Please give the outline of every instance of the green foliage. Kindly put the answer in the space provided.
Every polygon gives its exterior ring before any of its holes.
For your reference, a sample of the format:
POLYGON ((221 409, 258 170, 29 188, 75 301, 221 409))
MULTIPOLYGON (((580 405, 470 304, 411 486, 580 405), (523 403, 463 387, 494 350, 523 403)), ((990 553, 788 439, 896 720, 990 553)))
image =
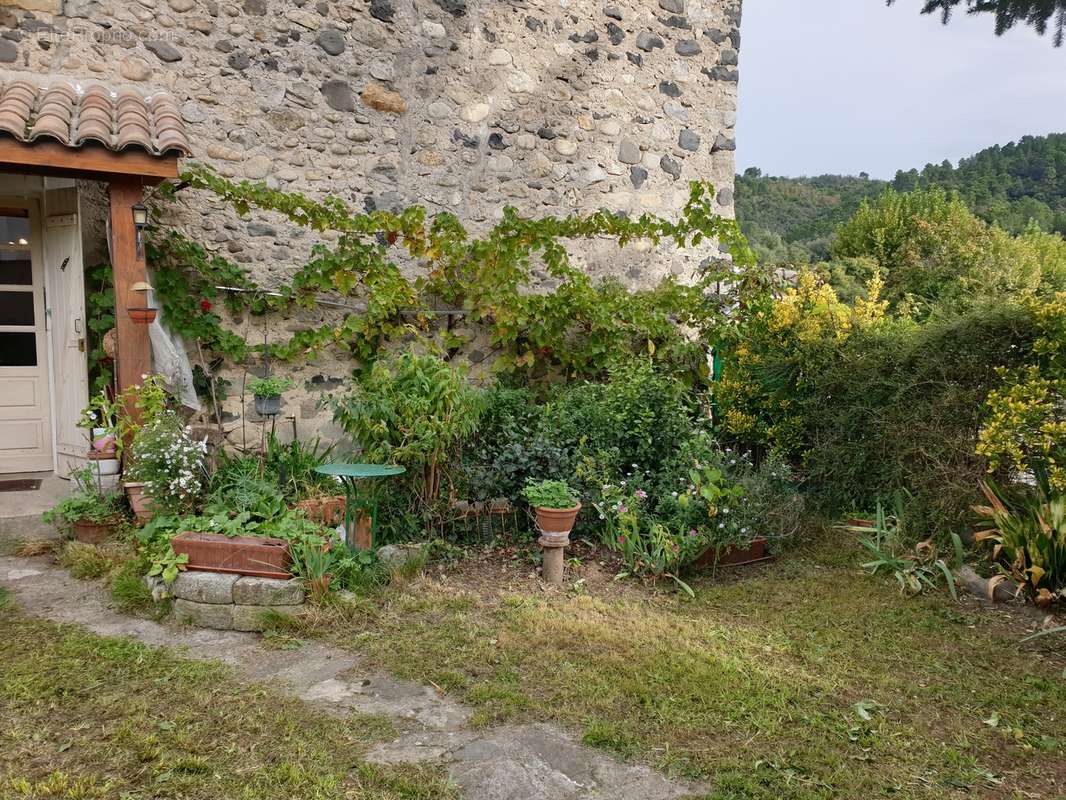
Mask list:
MULTIPOLYGON (((669 241, 682 248, 713 240, 730 249, 737 265, 749 265, 751 256, 735 222, 713 214, 713 190, 707 184, 692 183, 689 202, 677 223, 646 215, 634 220, 602 211, 583 217, 524 219, 508 206, 500 222, 482 238, 472 238, 453 215, 444 212, 428 220, 422 207, 411 207, 398 214, 382 211, 354 215, 337 197, 316 202, 300 194, 274 191, 262 184, 232 183, 198 164, 183 174, 184 184, 213 193, 243 214, 253 208, 280 213, 297 225, 338 234, 333 246, 315 245, 309 262, 296 272, 291 283, 269 294, 256 287, 240 268, 171 230, 151 232, 148 256, 156 271, 156 289, 169 324, 186 337, 236 361, 264 347, 277 359, 304 357, 328 346, 337 346, 363 362, 372 361, 387 342, 412 335, 432 339, 432 307, 440 302, 462 309, 468 322, 485 329, 498 352, 497 370, 543 376, 549 369, 594 378, 618 352, 645 351, 676 374, 695 380, 706 374, 700 348, 678 326, 708 332, 723 321, 723 305, 711 301, 705 290, 720 280, 738 281, 734 264, 714 264, 694 287, 668 279, 654 289, 630 292, 616 282, 594 283, 583 271, 572 266, 564 241, 610 236, 623 246, 634 240, 669 241), (319 292, 336 292, 362 306, 339 322, 299 332, 287 341, 252 346, 222 325, 217 285, 240 289, 225 296, 229 310, 261 314, 312 305, 319 292), (394 245, 425 267, 424 274, 412 282, 405 278, 389 252, 394 245), (553 292, 530 292, 536 266, 560 284, 553 292)), ((443 332, 438 343, 450 351, 462 343, 450 332, 443 332)))
POLYGON ((168 545, 151 560, 147 576, 152 577, 161 577, 165 585, 171 586, 181 572, 186 570, 189 558, 187 553, 176 554, 172 548, 168 545))
POLYGON ((885 282, 884 294, 891 308, 924 317, 932 307, 966 309, 985 298, 1011 295, 1015 300, 1060 288, 1066 281, 1066 244, 1059 238, 1028 229, 1016 238, 974 216, 959 197, 941 189, 921 190, 901 194, 889 189, 873 202, 864 201, 854 216, 838 228, 832 252, 835 259, 871 259, 885 282))
POLYGON ((99 264, 85 269, 87 333, 87 360, 91 387, 93 392, 100 392, 111 387, 113 382, 112 364, 103 347, 103 336, 115 326, 115 302, 113 284, 113 271, 110 264, 99 264))
POLYGON ((867 300, 852 308, 839 303, 830 289, 801 278, 799 288, 786 294, 768 314, 751 315, 739 326, 736 340, 724 354, 723 378, 716 391, 724 431, 744 441, 775 448, 800 463, 812 495, 827 509, 870 508, 876 500, 904 488, 914 493, 914 506, 910 511, 914 528, 946 537, 948 530, 961 530, 987 462, 976 450, 985 399, 1003 380, 997 366, 1017 367, 1030 358, 1035 337, 1032 313, 1002 299, 962 313, 939 312, 920 324, 908 318, 883 317, 867 300))
POLYGON ((941 190, 958 195, 977 217, 1018 236, 1034 229, 1066 235, 1066 133, 1022 137, 1018 142, 987 148, 953 166, 950 162, 926 165, 923 169, 900 170, 891 182, 848 176, 826 176, 791 178, 763 176, 755 167, 736 177, 736 213, 742 229, 761 262, 799 264, 830 261, 830 248, 836 227, 851 218, 864 200, 873 202, 889 187, 900 193, 922 190, 941 190))
POLYGON ((73 491, 41 516, 46 523, 67 528, 80 521, 102 523, 115 520, 120 516, 122 508, 120 495, 106 491, 95 481, 91 470, 87 468, 72 475, 73 491))
MULTIPOLYGON (((880 501, 876 504, 876 517, 872 526, 852 526, 845 529, 860 534, 859 544, 872 556, 871 560, 863 563, 862 567, 875 575, 890 575, 895 578, 903 595, 912 596, 937 588, 943 578, 953 599, 958 600, 954 576, 947 561, 939 556, 937 546, 931 537, 913 545, 914 533, 905 529, 905 508, 904 494, 897 493, 895 503, 895 515, 887 515, 880 501)), ((957 534, 951 533, 957 567, 961 566, 962 552, 961 540, 957 534)))
POLYGON ((616 452, 619 468, 655 471, 692 434, 697 416, 693 395, 680 380, 656 370, 649 359, 637 357, 609 365, 607 381, 598 383, 584 382, 566 387, 557 401, 549 403, 544 412, 554 440, 577 456, 578 451, 593 453, 616 452))
POLYGON ((571 509, 578 504, 578 498, 575 493, 565 481, 555 480, 544 480, 537 482, 529 482, 522 491, 522 495, 533 508, 561 509, 571 509))
POLYGON ((986 528, 975 535, 976 541, 992 544, 991 557, 1003 577, 1014 582, 1038 605, 1045 606, 1061 601, 1066 587, 1066 493, 1049 491, 1046 487, 1027 488, 1019 487, 1014 492, 1005 492, 992 482, 982 483, 982 490, 989 504, 975 507, 986 528))
POLYGON ((485 391, 485 406, 475 434, 462 449, 458 480, 464 497, 478 502, 502 498, 517 501, 526 483, 569 473, 572 468, 572 454, 570 446, 559 439, 554 421, 529 390, 506 388, 497 384, 485 391))
POLYGON ((295 384, 291 378, 271 375, 263 378, 256 378, 248 382, 247 387, 247 391, 256 396, 268 397, 279 396, 286 391, 292 388, 295 384))
POLYGON ((441 483, 451 458, 463 441, 473 434, 483 406, 482 392, 470 384, 464 372, 437 357, 407 351, 395 357, 375 363, 364 379, 353 382, 346 393, 332 400, 334 420, 362 447, 366 459, 375 463, 395 463, 405 466, 413 479, 413 487, 423 508, 430 509, 440 498, 441 483))

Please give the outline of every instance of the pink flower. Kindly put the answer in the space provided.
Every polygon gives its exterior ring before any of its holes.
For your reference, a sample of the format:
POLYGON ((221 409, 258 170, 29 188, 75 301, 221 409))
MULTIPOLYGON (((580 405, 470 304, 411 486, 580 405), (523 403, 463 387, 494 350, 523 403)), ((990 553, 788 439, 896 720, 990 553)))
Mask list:
POLYGON ((697 531, 694 527, 689 531, 689 535, 693 537, 697 535, 697 531))
POLYGON ((625 540, 625 539, 624 535, 619 535, 618 538, 618 543, 620 544, 624 544, 625 540))
POLYGON ((645 499, 647 497, 647 493, 643 490, 638 489, 635 493, 637 497, 641 499, 645 499))

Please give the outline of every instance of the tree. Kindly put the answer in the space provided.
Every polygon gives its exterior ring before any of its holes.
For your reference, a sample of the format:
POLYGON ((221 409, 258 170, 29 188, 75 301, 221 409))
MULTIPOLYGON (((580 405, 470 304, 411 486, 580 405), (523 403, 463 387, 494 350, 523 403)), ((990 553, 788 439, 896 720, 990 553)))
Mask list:
MULTIPOLYGON (((944 23, 948 23, 955 8, 965 2, 968 14, 991 13, 995 15, 995 35, 1001 35, 1018 23, 1032 26, 1041 36, 1046 32, 1049 22, 1054 16, 1054 28, 1053 41, 1055 48, 1062 45, 1066 31, 1066 0, 927 0, 921 12, 927 14, 940 12, 944 23)), ((887 0, 887 5, 892 5, 896 0, 887 0)))

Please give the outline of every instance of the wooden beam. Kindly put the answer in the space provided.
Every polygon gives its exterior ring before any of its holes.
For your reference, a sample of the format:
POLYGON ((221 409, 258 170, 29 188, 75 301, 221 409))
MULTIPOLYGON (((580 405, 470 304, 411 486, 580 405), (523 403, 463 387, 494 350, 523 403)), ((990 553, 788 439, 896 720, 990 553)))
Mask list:
POLYGON ((0 171, 95 179, 100 180, 115 176, 136 176, 144 179, 142 183, 155 184, 178 175, 177 155, 156 156, 138 149, 115 152, 97 143, 88 143, 78 148, 68 147, 52 140, 43 140, 28 145, 6 136, 0 136, 0 171))
POLYGON ((141 376, 152 372, 151 346, 147 324, 135 322, 128 313, 128 307, 140 301, 140 295, 132 295, 129 288, 132 284, 147 280, 145 262, 142 254, 137 253, 135 229, 131 207, 143 199, 143 184, 138 178, 114 179, 110 185, 110 210, 111 258, 114 282, 116 345, 116 373, 119 392, 142 381, 141 376))

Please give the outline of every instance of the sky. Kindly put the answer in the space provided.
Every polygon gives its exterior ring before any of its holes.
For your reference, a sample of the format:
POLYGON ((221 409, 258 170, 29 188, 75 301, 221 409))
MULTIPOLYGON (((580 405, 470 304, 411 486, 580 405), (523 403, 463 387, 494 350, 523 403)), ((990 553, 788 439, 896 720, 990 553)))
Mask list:
POLYGON ((737 171, 756 165, 766 174, 793 176, 831 173, 890 178, 898 171, 968 156, 993 144, 1004 144, 1024 136, 1066 131, 1066 46, 1054 49, 1049 36, 1040 37, 1028 28, 1018 27, 996 38, 992 16, 955 13, 949 26, 942 25, 939 16, 919 14, 923 0, 899 0, 889 8, 883 0, 744 0, 741 35, 737 171))

